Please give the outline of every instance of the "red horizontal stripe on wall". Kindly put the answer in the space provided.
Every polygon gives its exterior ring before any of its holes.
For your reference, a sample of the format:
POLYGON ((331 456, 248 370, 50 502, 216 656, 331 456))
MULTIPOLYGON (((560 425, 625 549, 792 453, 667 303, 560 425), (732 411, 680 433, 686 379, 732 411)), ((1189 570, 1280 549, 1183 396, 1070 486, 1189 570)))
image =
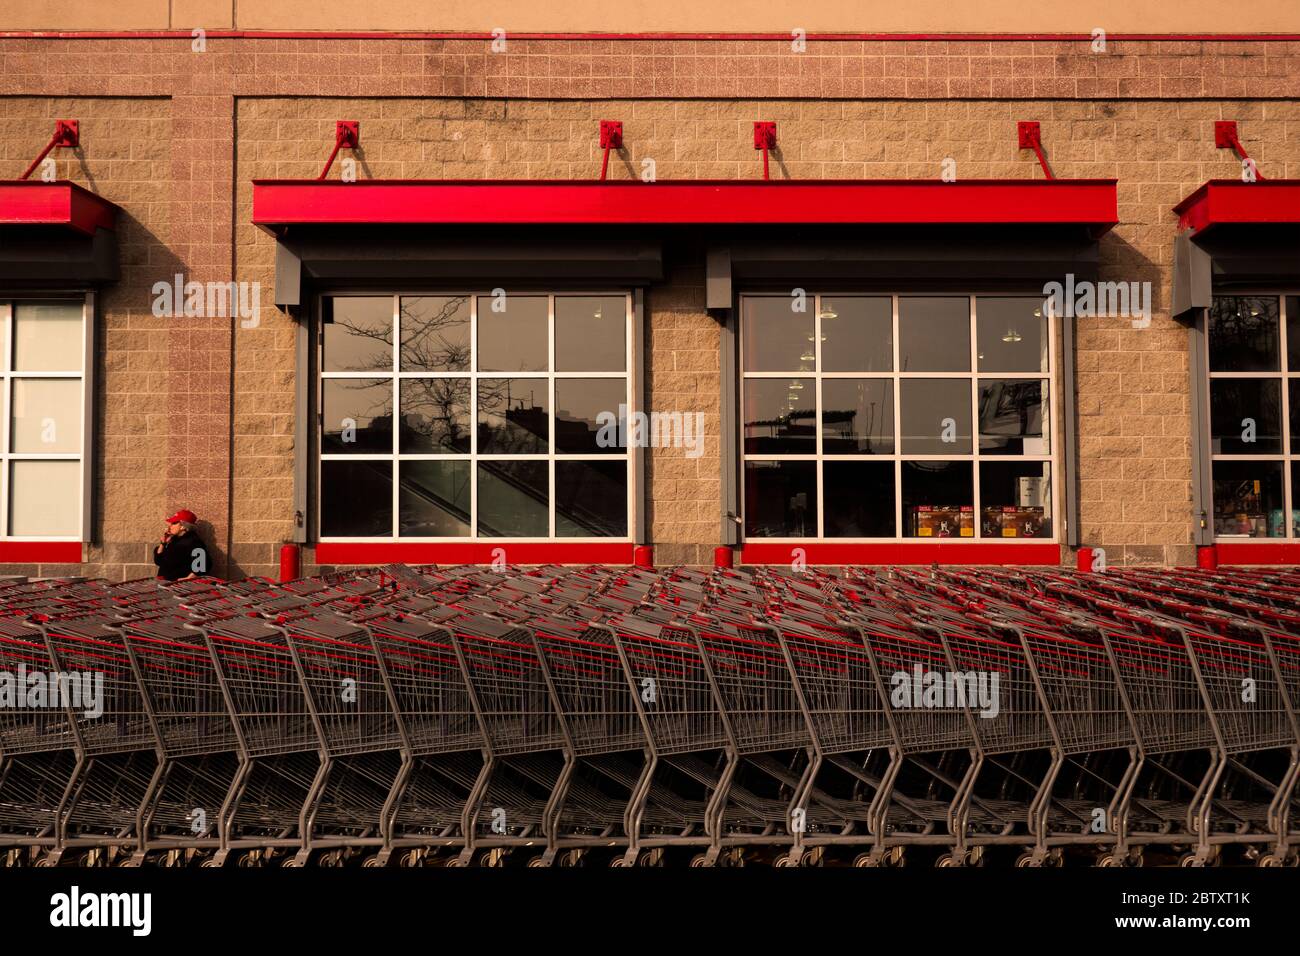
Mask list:
POLYGON ((1055 544, 960 543, 918 542, 865 544, 837 543, 811 543, 802 545, 787 543, 748 543, 741 548, 741 563, 760 565, 790 565, 796 557, 793 549, 800 548, 804 551, 803 560, 809 565, 925 565, 934 563, 949 564, 1060 565, 1061 547, 1055 544))
POLYGON ((1220 542, 1216 546, 1217 557, 1220 564, 1254 565, 1291 565, 1300 564, 1300 543, 1269 542, 1229 543, 1220 542))
POLYGON ((326 565, 377 565, 391 563, 424 564, 492 564, 499 549, 504 551, 504 560, 509 564, 631 564, 634 545, 626 542, 546 542, 518 543, 485 541, 480 542, 426 543, 320 543, 315 548, 315 563, 326 565))
POLYGON ((27 564, 58 563, 82 563, 82 544, 78 542, 1 541, 0 542, 0 563, 27 564))
MULTIPOLYGON (((491 33, 456 31, 303 31, 214 29, 206 31, 208 39, 304 39, 308 40, 329 39, 416 40, 429 39, 492 41, 491 33)), ((810 41, 833 42, 887 41, 902 42, 925 41, 980 42, 1092 42, 1091 34, 1069 33, 846 33, 809 33, 805 38, 810 41)), ((593 32, 521 32, 509 34, 511 39, 525 40, 616 41, 754 41, 773 40, 790 43, 791 33, 665 32, 605 33, 593 32)), ((39 39, 191 39, 191 30, 160 30, 114 31, 73 30, 69 31, 0 31, 0 38, 39 39)), ((1110 41, 1165 41, 1280 42, 1300 40, 1300 34, 1235 33, 1112 33, 1106 36, 1110 41)))

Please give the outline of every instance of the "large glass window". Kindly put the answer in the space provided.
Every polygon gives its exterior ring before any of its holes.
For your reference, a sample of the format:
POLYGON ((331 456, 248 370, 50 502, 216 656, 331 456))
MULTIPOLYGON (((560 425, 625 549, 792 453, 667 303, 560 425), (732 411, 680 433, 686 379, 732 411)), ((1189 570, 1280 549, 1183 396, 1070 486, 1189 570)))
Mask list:
POLYGON ((1300 297, 1276 295, 1216 296, 1208 313, 1206 330, 1209 383, 1209 432, 1211 456, 1213 528, 1216 538, 1300 538, 1300 489, 1296 483, 1300 465, 1300 297))
POLYGON ((627 294, 465 293, 459 294, 334 296, 323 300, 320 345, 320 532, 322 539, 623 538, 630 536, 628 435, 631 302, 627 294))
POLYGON ((3 380, 0 390, 0 489, 4 507, 0 511, 0 536, 8 539, 81 540, 85 475, 84 464, 86 389, 85 368, 88 303, 83 297, 74 299, 0 300, 0 376, 3 380))
POLYGON ((744 525, 746 537, 887 540, 942 537, 1008 540, 1053 538, 1051 409, 1052 333, 1039 297, 842 295, 825 294, 802 297, 759 295, 742 297, 740 331, 744 525))

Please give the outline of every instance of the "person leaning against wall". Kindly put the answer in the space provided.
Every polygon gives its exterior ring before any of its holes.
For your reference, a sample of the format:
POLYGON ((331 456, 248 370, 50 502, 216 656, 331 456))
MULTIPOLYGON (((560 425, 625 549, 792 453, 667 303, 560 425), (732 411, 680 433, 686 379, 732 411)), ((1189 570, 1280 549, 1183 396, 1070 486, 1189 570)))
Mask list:
POLYGON ((182 509, 166 519, 166 527, 160 542, 154 550, 153 560, 158 569, 158 578, 169 581, 187 580, 206 575, 209 567, 208 549, 196 531, 197 517, 189 509, 182 509))

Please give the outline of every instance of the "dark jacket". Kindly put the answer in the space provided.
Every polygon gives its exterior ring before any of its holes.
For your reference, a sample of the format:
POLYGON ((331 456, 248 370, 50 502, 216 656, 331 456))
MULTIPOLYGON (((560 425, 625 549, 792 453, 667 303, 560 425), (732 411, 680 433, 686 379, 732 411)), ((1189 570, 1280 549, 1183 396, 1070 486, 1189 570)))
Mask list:
POLYGON ((175 581, 194 573, 210 573, 210 561, 207 549, 200 537, 195 532, 186 532, 169 540, 162 548, 161 552, 154 552, 154 562, 158 568, 158 576, 170 581, 175 581), (200 563, 196 550, 202 552, 200 563), (196 572, 195 567, 202 568, 202 572, 196 572))

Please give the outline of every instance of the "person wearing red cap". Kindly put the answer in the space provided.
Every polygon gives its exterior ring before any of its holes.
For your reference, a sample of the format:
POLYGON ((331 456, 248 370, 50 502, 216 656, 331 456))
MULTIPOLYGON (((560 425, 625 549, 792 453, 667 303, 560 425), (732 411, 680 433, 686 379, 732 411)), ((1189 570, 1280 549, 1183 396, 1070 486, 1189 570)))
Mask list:
POLYGON ((169 581, 186 580, 207 574, 209 567, 208 551, 196 530, 197 517, 189 509, 182 509, 166 519, 166 529, 154 553, 154 562, 158 568, 158 577, 169 581))

